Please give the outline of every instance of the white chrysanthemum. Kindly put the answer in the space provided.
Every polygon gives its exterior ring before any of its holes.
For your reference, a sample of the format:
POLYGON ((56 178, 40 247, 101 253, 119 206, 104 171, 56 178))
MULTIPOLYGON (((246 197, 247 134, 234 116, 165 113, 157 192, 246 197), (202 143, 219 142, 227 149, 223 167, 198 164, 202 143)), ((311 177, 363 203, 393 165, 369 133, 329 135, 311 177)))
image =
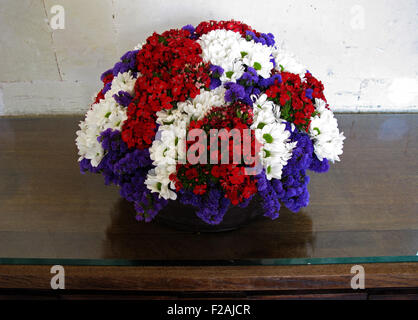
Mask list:
POLYGON ((126 108, 119 105, 112 96, 122 90, 127 92, 133 94, 136 79, 132 77, 131 71, 120 74, 112 80, 111 87, 105 95, 105 98, 93 105, 87 113, 84 121, 79 124, 80 129, 77 133, 76 143, 79 151, 79 162, 84 158, 91 160, 91 165, 97 168, 104 155, 104 151, 100 143, 97 139, 104 130, 111 128, 111 129, 121 131, 122 126, 127 117, 126 108))
POLYGON ((296 142, 290 142, 289 138, 290 136, 290 132, 286 130, 286 125, 283 123, 276 122, 262 126, 262 129, 256 129, 255 134, 258 141, 262 143, 262 147, 259 154, 261 162, 266 171, 266 175, 269 180, 273 178, 277 179, 281 179, 282 171, 283 168, 291 157, 293 149, 296 145, 296 142))
POLYGON ((255 135, 257 139, 262 145, 259 155, 262 164, 266 171, 266 175, 269 180, 273 178, 280 179, 282 174, 282 170, 292 156, 292 152, 297 142, 289 142, 290 132, 286 130, 286 126, 280 116, 280 107, 267 99, 267 95, 263 94, 255 100, 253 105, 254 121, 251 128, 255 131, 255 135))
POLYGON ((332 162, 339 161, 339 157, 343 152, 343 142, 345 138, 344 134, 339 132, 337 120, 334 116, 333 112, 326 108, 326 102, 320 99, 315 99, 315 107, 318 115, 312 117, 309 129, 309 134, 314 143, 314 151, 319 160, 323 160, 325 158, 332 162))
POLYGON ((133 95, 134 91, 134 87, 136 80, 132 75, 131 71, 130 71, 123 73, 119 73, 112 81, 111 88, 106 92, 105 97, 106 99, 110 99, 114 94, 118 94, 120 92, 118 91, 123 91, 127 92, 131 95, 133 95))
POLYGON ((170 189, 170 185, 171 183, 169 179, 170 172, 175 172, 176 168, 175 166, 160 166, 150 170, 148 173, 145 183, 148 189, 152 192, 159 193, 162 198, 167 199, 176 200, 177 196, 175 192, 170 189))
POLYGON ((298 62, 294 55, 280 48, 274 48, 273 53, 272 53, 275 60, 277 70, 281 71, 282 66, 284 70, 284 71, 289 72, 296 74, 297 74, 303 79, 307 70, 306 67, 298 62))
POLYGON ((202 49, 202 57, 204 61, 223 68, 224 72, 220 79, 222 82, 235 81, 243 75, 245 65, 255 68, 258 74, 265 78, 268 78, 273 67, 273 63, 270 61, 273 48, 254 41, 255 40, 248 41, 242 37, 239 33, 228 30, 218 29, 220 30, 214 30, 202 36, 198 41, 202 49))
POLYGON ((83 158, 90 159, 92 166, 97 167, 104 155, 104 151, 100 143, 97 139, 103 131, 110 128, 120 130, 124 121, 127 119, 126 110, 117 104, 113 98, 101 100, 99 103, 93 105, 91 109, 87 112, 85 120, 80 123, 80 129, 77 133, 76 143, 79 151, 79 160, 80 162, 83 158))
POLYGON ((257 129, 258 125, 263 125, 270 124, 276 122, 280 120, 281 122, 280 115, 280 110, 279 106, 275 105, 274 102, 267 100, 267 94, 262 94, 261 96, 254 100, 253 107, 253 122, 252 129, 257 129))
POLYGON ((242 60, 245 65, 255 68, 258 74, 264 78, 270 78, 270 73, 274 66, 272 62, 271 63, 273 49, 272 47, 264 45, 263 44, 254 42, 254 40, 248 41, 242 38, 241 38, 239 42, 240 48, 240 52, 241 56, 243 56, 242 60))

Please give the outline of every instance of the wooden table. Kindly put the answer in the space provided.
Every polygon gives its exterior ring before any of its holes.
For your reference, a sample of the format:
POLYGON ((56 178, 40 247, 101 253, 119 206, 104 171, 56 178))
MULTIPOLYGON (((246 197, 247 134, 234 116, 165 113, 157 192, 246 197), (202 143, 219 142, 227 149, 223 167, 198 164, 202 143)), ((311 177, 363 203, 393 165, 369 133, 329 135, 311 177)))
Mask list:
POLYGON ((311 174, 310 193, 310 206, 296 215, 283 208, 279 220, 260 219, 237 231, 215 234, 199 234, 179 231, 154 223, 146 224, 136 222, 133 206, 120 198, 117 187, 104 185, 102 175, 79 174, 74 139, 80 117, 18 118, 0 118, 0 288, 5 296, 12 290, 31 289, 30 294, 57 297, 79 294, 105 294, 108 290, 130 292, 134 297, 164 296, 189 297, 201 292, 244 297, 341 297, 374 298, 402 294, 406 297, 416 297, 418 285, 418 209, 417 202, 418 114, 339 114, 339 123, 347 138, 341 163, 334 164, 327 174, 311 174), (50 290, 51 265, 65 265, 67 292, 50 290), (350 288, 351 266, 362 264, 366 272, 366 290, 355 291, 350 288))

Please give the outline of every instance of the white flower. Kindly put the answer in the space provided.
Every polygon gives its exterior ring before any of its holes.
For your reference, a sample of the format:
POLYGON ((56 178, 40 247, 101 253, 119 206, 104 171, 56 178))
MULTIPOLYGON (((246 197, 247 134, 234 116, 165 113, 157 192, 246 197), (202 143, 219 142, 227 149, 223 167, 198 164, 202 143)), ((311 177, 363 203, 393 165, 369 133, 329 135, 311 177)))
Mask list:
POLYGON ((79 160, 80 161, 84 158, 91 160, 91 164, 95 167, 98 166, 104 155, 104 151, 100 143, 97 139, 103 131, 110 128, 112 129, 121 130, 122 124, 127 118, 126 109, 116 104, 115 100, 112 98, 102 100, 98 103, 93 105, 91 109, 87 112, 85 120, 80 123, 80 129, 77 133, 76 144, 78 148, 79 160))
POLYGON ((223 82, 233 81, 234 82, 242 76, 244 72, 244 65, 255 68, 258 74, 265 78, 268 78, 273 68, 272 57, 273 48, 257 43, 253 40, 249 41, 241 37, 239 33, 228 30, 219 29, 211 31, 201 37, 198 41, 202 49, 202 57, 204 61, 223 68, 224 72, 220 79, 223 82))
POLYGON ((112 96, 122 90, 132 94, 133 94, 136 79, 132 77, 131 72, 128 72, 120 74, 112 80, 111 89, 105 94, 105 98, 93 105, 87 113, 84 121, 81 122, 79 126, 81 128, 77 132, 76 144, 78 148, 79 160, 80 161, 84 158, 91 160, 91 164, 94 168, 98 166, 104 155, 104 151, 100 143, 97 139, 104 130, 111 128, 111 129, 121 131, 122 126, 127 117, 126 108, 119 105, 112 96))
POLYGON ((259 98, 254 97, 253 111, 254 115, 254 121, 251 128, 256 131, 255 132, 256 139, 262 144, 259 154, 261 162, 266 171, 267 178, 270 180, 273 178, 280 179, 282 174, 282 170, 292 155, 293 148, 296 146, 296 142, 289 142, 290 132, 286 130, 286 126, 283 119, 280 118, 280 107, 267 99, 267 95, 263 94, 259 98))
POLYGON ((114 94, 118 94, 120 92, 118 91, 123 91, 127 92, 131 95, 135 94, 134 93, 134 86, 137 78, 133 78, 131 71, 129 71, 124 73, 120 73, 112 80, 111 89, 106 92, 105 97, 106 99, 110 99, 114 94))
POLYGON ((173 185, 169 179, 169 175, 174 172, 176 172, 176 166, 160 166, 150 170, 148 173, 145 183, 148 189, 154 192, 159 194, 159 197, 166 199, 176 200, 177 196, 175 192, 171 190, 170 185, 173 185))
POLYGON ((189 122, 192 120, 199 120, 203 118, 213 107, 218 107, 222 106, 226 104, 224 98, 226 90, 222 87, 219 87, 214 90, 208 91, 202 89, 199 95, 198 95, 192 100, 188 100, 184 102, 178 103, 177 107, 179 111, 186 115, 189 122))
POLYGON ((339 132, 337 119, 334 116, 333 112, 326 108, 326 102, 320 99, 316 99, 315 104, 318 115, 312 117, 309 129, 309 134, 314 143, 314 151, 319 160, 323 160, 325 158, 332 162, 340 161, 339 157, 343 152, 343 142, 345 138, 344 134, 339 132))
POLYGON ((271 180, 272 178, 281 179, 282 171, 283 168, 291 157, 293 149, 296 145, 296 142, 290 142, 289 138, 290 136, 290 132, 286 130, 286 125, 282 122, 274 122, 263 126, 262 129, 256 129, 255 134, 258 141, 262 143, 262 147, 259 154, 261 162, 266 171, 267 178, 271 180))
POLYGON ((281 71, 281 67, 283 67, 284 71, 293 73, 297 74, 303 79, 305 75, 306 71, 306 67, 299 63, 294 56, 294 55, 280 48, 274 48, 273 53, 272 53, 275 60, 277 70, 281 71))
POLYGON ((264 45, 260 43, 256 43, 254 40, 248 41, 242 38, 241 38, 239 43, 240 47, 240 52, 241 56, 243 56, 242 60, 245 65, 255 68, 258 74, 264 78, 270 78, 270 73, 274 66, 272 62, 271 63, 273 49, 272 47, 264 45))
POLYGON ((267 100, 267 94, 262 94, 261 96, 254 100, 253 107, 254 120, 253 122, 252 129, 255 129, 262 125, 270 124, 279 121, 281 121, 280 116, 280 110, 279 106, 275 105, 274 102, 267 100))

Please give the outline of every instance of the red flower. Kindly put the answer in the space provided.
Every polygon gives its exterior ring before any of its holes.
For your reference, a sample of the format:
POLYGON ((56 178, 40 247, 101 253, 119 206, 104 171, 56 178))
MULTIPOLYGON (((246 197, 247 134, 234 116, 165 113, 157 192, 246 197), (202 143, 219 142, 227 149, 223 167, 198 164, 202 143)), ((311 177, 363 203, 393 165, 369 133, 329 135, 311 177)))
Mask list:
POLYGON ((241 34, 241 36, 246 37, 246 31, 250 31, 254 32, 257 37, 260 37, 260 33, 254 30, 249 26, 241 22, 232 20, 228 21, 219 21, 211 20, 202 22, 196 27, 195 32, 199 37, 204 34, 206 34, 214 30, 221 29, 230 30, 241 34))
POLYGON ((194 187, 193 192, 194 193, 198 195, 202 195, 206 193, 207 186, 205 185, 198 185, 194 187))
POLYGON ((186 170, 185 176, 186 174, 187 179, 191 180, 197 177, 198 177, 198 172, 196 168, 193 168, 186 170))
POLYGON ((141 75, 135 83, 133 103, 128 107, 128 118, 125 122, 122 129, 122 139, 127 143, 128 147, 135 147, 141 149, 148 148, 154 139, 156 131, 156 113, 163 109, 171 109, 178 102, 182 102, 189 98, 193 98, 199 93, 201 88, 208 88, 210 84, 210 75, 209 64, 204 64, 200 55, 202 51, 200 45, 195 41, 189 38, 189 32, 185 30, 177 30, 173 29, 160 34, 155 33, 147 39, 146 43, 137 55, 137 68, 141 75))

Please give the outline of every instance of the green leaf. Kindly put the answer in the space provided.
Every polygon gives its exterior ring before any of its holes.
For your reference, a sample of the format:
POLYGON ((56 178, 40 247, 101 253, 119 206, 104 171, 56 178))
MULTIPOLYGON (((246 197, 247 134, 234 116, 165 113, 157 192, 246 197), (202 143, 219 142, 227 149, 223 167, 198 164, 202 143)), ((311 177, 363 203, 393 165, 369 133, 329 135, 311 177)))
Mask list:
POLYGON ((264 140, 268 143, 272 143, 274 139, 273 138, 270 134, 267 133, 263 135, 264 140))
POLYGON ((264 128, 266 124, 261 122, 260 122, 257 127, 257 129, 263 129, 264 128))
POLYGON ((160 183, 159 181, 157 184, 157 190, 160 191, 161 191, 162 185, 161 181, 160 183))
POLYGON ((226 71, 226 76, 230 79, 233 77, 231 76, 235 73, 232 71, 228 71, 227 73, 226 71))
POLYGON ((280 64, 279 66, 281 70, 281 72, 284 72, 285 70, 283 66, 283 65, 280 64))
POLYGON ((261 70, 262 67, 260 63, 258 62, 254 62, 254 65, 253 66, 255 70, 261 70))
POLYGON ((268 166, 267 169, 267 173, 270 174, 271 172, 271 166, 268 166))
POLYGON ((111 114, 111 112, 107 112, 105 115, 105 118, 109 118, 109 117, 111 114))
POLYGON ((265 154, 265 158, 266 158, 271 156, 271 152, 268 150, 264 149, 265 154))
POLYGON ((244 51, 241 51, 241 57, 243 58, 248 55, 248 53, 244 51))
POLYGON ((321 134, 321 130, 320 132, 319 128, 315 127, 315 128, 312 129, 316 131, 317 131, 318 135, 321 134))

